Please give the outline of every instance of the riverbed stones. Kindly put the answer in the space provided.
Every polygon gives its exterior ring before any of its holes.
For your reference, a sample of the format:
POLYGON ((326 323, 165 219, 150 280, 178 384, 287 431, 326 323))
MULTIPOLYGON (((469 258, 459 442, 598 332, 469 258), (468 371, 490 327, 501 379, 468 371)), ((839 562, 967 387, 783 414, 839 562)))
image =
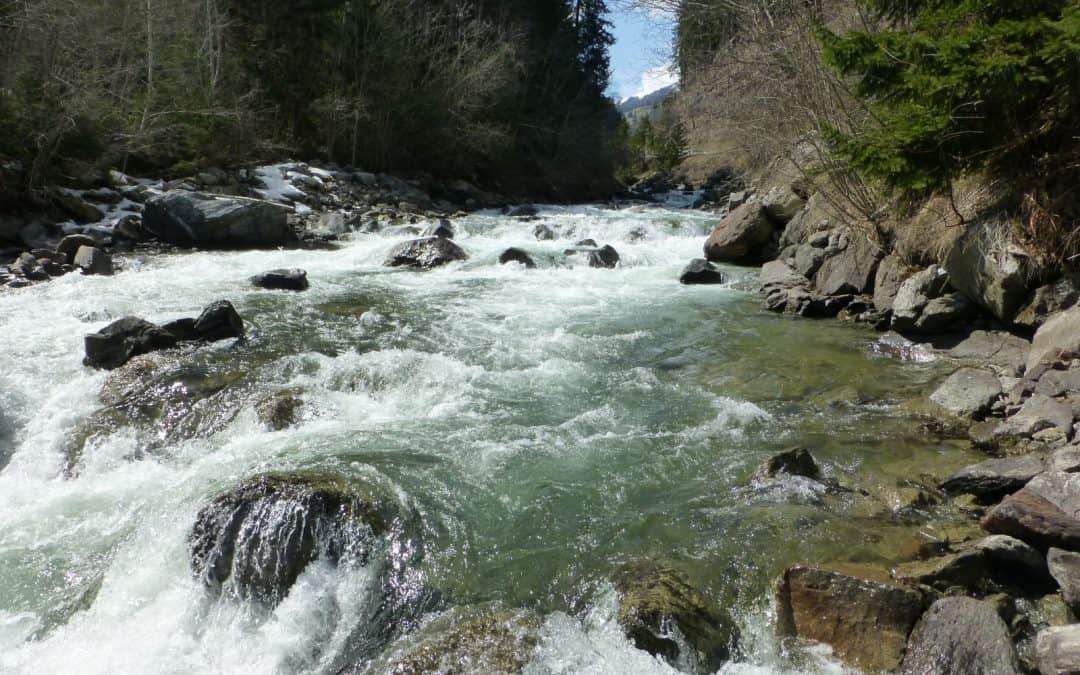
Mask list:
POLYGON ((884 578, 874 579, 859 577, 825 569, 797 565, 788 569, 779 581, 777 594, 778 630, 782 636, 796 637, 829 645, 837 656, 854 667, 870 672, 896 669, 901 663, 909 634, 926 607, 923 595, 917 591, 884 578))
POLYGON ((920 618, 911 635, 900 670, 901 675, 925 675, 933 673, 963 673, 967 675, 1020 675, 1021 670, 1016 651, 1012 643, 1008 627, 989 603, 971 598, 956 597, 940 599, 920 618))
POLYGON ((85 275, 92 275, 111 276, 113 273, 113 262, 110 255, 98 248, 87 246, 81 246, 76 253, 72 264, 85 275))
POLYGON ((970 494, 987 501, 996 501, 1023 488, 1028 482, 1046 468, 1045 461, 1041 455, 1030 454, 1021 456, 991 459, 965 468, 957 472, 942 482, 941 488, 950 494, 970 494))
POLYGON ((751 201, 737 208, 722 220, 705 243, 704 254, 708 261, 746 264, 753 263, 769 257, 775 228, 759 202, 751 201))
POLYGON ((954 415, 967 418, 982 418, 991 406, 1002 394, 1001 382, 992 371, 973 368, 962 368, 951 375, 930 396, 931 401, 954 415))
POLYGON ((522 265, 529 269, 535 268, 536 264, 526 251, 515 247, 511 247, 504 251, 499 258, 499 263, 503 265, 511 263, 517 263, 522 265))
POLYGON ((685 267, 680 275, 680 283, 687 285, 698 285, 721 284, 725 283, 726 279, 722 272, 715 267, 705 259, 695 259, 685 267))
POLYGON ((720 608, 708 602, 689 585, 680 573, 672 568, 649 561, 638 561, 624 565, 613 574, 612 583, 621 597, 617 621, 637 648, 664 659, 672 664, 686 664, 691 672, 713 673, 737 650, 738 634, 732 619, 720 608), (673 628, 681 636, 681 640, 674 635, 673 628))
POLYGON ((894 578, 902 582, 916 585, 920 584, 942 591, 955 587, 970 589, 977 589, 989 572, 988 562, 984 551, 976 548, 966 548, 959 551, 927 560, 913 561, 897 565, 893 571, 894 578))
POLYGON ((1041 432, 1049 430, 1056 430, 1062 438, 1067 439, 1072 435, 1073 415, 1072 408, 1062 401, 1040 394, 1035 394, 1026 401, 1017 413, 1003 423, 1008 432, 1017 436, 1032 437, 1041 432))
POLYGON ((19 275, 33 281, 38 281, 47 279, 49 275, 45 270, 40 261, 34 256, 27 252, 20 254, 9 268, 12 273, 19 275))
POLYGON ((129 316, 115 321, 96 333, 87 335, 84 340, 85 353, 84 364, 94 368, 112 370, 119 367, 135 356, 173 347, 178 343, 176 337, 161 327, 137 317, 129 316))
POLYGON ((620 263, 620 255, 611 245, 606 245, 598 249, 589 252, 588 258, 589 266, 593 268, 604 269, 613 269, 620 263))
POLYGON ((1037 664, 1039 671, 1042 675, 1075 675, 1080 672, 1080 624, 1052 627, 1042 631, 1038 634, 1036 644, 1037 664))
POLYGON ((245 481, 213 499, 199 511, 189 538, 191 565, 196 576, 211 592, 276 604, 284 597, 308 564, 319 559, 335 564, 346 557, 363 564, 375 539, 386 533, 397 513, 395 503, 376 492, 358 492, 349 484, 333 476, 301 473, 261 475, 245 481))
POLYGON ((231 303, 225 299, 209 304, 195 321, 193 328, 198 339, 205 341, 214 341, 242 337, 245 333, 243 321, 231 303))
POLYGON ((439 237, 427 237, 401 243, 394 247, 388 255, 385 265, 389 267, 406 267, 424 270, 431 269, 449 264, 453 262, 468 260, 468 256, 465 251, 451 240, 439 237))
POLYGON ((1040 549, 1055 547, 1071 551, 1080 551, 1080 522, 1076 517, 1080 512, 1080 473, 1044 472, 1034 478, 1022 489, 1006 498, 983 518, 982 527, 990 533, 1010 535, 1040 549))
POLYGON ((306 271, 297 268, 278 269, 259 274, 251 278, 251 282, 254 286, 270 290, 285 290, 299 292, 309 289, 309 284, 306 271))
POLYGON ((189 248, 225 249, 272 248, 297 243, 296 234, 288 222, 289 209, 277 204, 265 201, 216 196, 182 190, 172 190, 147 201, 143 214, 143 224, 146 229, 163 242, 189 248))

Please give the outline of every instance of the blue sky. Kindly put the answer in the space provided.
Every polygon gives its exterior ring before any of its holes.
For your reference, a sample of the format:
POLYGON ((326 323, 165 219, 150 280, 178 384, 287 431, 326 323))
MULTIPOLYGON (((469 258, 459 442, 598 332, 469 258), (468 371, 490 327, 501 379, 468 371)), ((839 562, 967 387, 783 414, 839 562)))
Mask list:
POLYGON ((673 26, 669 17, 640 10, 616 9, 612 15, 613 31, 616 41, 611 50, 612 76, 610 92, 616 100, 632 96, 640 96, 673 83, 677 78, 671 69, 671 47, 673 26))

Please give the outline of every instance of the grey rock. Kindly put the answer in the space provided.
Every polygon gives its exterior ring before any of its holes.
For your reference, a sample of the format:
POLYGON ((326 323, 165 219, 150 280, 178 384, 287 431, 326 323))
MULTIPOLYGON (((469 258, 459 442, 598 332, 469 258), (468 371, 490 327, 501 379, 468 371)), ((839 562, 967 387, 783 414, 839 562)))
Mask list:
POLYGON ((962 368, 951 375, 930 397, 931 401, 952 413, 961 417, 976 418, 984 415, 997 398, 1002 395, 1001 383, 996 375, 991 371, 972 368, 962 368))
POLYGON ((454 229, 450 221, 444 218, 437 223, 427 228, 422 235, 425 237, 440 237, 449 239, 453 239, 455 235, 454 229))
POLYGON ((309 289, 309 284, 306 270, 293 268, 291 269, 276 269, 252 277, 251 281, 254 286, 266 289, 275 290, 303 291, 309 289))
POLYGON ((215 341, 244 336, 244 328, 243 321, 231 303, 225 299, 208 305, 195 321, 194 328, 195 333, 200 340, 207 341, 215 341))
POLYGON ((1019 490, 1038 474, 1045 470, 1046 464, 1042 457, 1035 455, 1020 456, 992 459, 967 467, 947 478, 941 485, 942 489, 951 494, 970 494, 988 500, 996 500, 1019 490))
POLYGON ((84 274, 89 275, 94 275, 111 276, 113 273, 113 264, 111 256, 100 249, 95 247, 81 246, 76 253, 72 264, 84 274))
POLYGON ((56 247, 56 251, 65 258, 64 263, 73 264, 75 256, 79 249, 84 246, 95 247, 99 245, 98 241, 92 237, 82 234, 75 234, 64 237, 56 247))
POLYGON ((1038 275, 1030 257, 1010 240, 1007 234, 1008 223, 995 218, 991 218, 970 225, 947 254, 944 265, 949 275, 951 284, 973 301, 1007 324, 1011 322, 1036 285, 1038 275))
POLYGON ((22 276, 30 280, 44 280, 48 278, 48 275, 38 260, 30 253, 24 252, 18 256, 14 263, 9 268, 12 273, 22 276))
POLYGON ((695 259, 685 267, 680 275, 680 283, 687 285, 720 284, 725 283, 726 279, 722 272, 716 268, 710 263, 703 259, 695 259))
POLYGON ((451 240, 439 237, 430 237, 402 243, 392 248, 384 265, 392 267, 410 267, 420 269, 429 269, 445 265, 457 261, 463 261, 468 259, 468 254, 451 240))
POLYGON ((1080 472, 1080 446, 1070 446, 1056 450, 1052 453, 1047 466, 1047 470, 1069 473, 1073 473, 1080 472))
POLYGON ((745 263, 758 261, 769 257, 774 231, 774 227, 759 202, 752 201, 738 208, 723 219, 705 243, 704 252, 706 259, 713 262, 722 262, 745 263))
POLYGON ((872 292, 876 271, 881 255, 880 248, 864 233, 852 230, 843 232, 841 248, 830 255, 826 248, 827 257, 822 263, 814 278, 814 285, 824 295, 862 294, 872 292))
POLYGON ((930 301, 941 296, 945 291, 948 284, 948 277, 942 269, 936 266, 932 266, 913 275, 902 283, 893 301, 893 329, 901 333, 915 331, 916 324, 923 310, 930 301))
POLYGON ((1039 432, 1050 429, 1056 429, 1060 431, 1068 438, 1072 434, 1073 414, 1071 407, 1058 400, 1045 396, 1036 394, 1026 401, 1018 413, 1007 420, 1005 425, 1009 432, 1015 435, 1029 437, 1039 432))
POLYGON ((949 293, 937 298, 930 300, 923 309, 913 328, 914 332, 930 334, 946 332, 963 327, 976 313, 976 308, 965 296, 959 293, 949 293))
POLYGON ((880 311, 891 311, 893 307, 893 301, 898 294, 902 284, 912 273, 910 267, 903 263, 899 255, 895 254, 886 255, 879 263, 875 277, 873 301, 876 308, 880 311))
POLYGON ((532 258, 522 249, 511 247, 502 253, 499 258, 499 263, 504 265, 512 262, 521 264, 530 269, 534 269, 536 265, 532 258))
POLYGON ((820 268, 827 257, 825 251, 810 244, 804 244, 797 247, 793 260, 793 266, 795 270, 808 278, 813 278, 820 268))
POLYGON ((835 226, 833 215, 824 196, 820 193, 815 193, 810 198, 805 207, 794 216, 783 230, 780 240, 780 248, 807 244, 815 248, 824 248, 828 241, 826 232, 835 226))
POLYGON ((1080 554, 1051 547, 1048 552, 1046 558, 1050 574, 1059 585, 1063 599, 1074 614, 1080 613, 1080 554))
POLYGON ((297 236, 288 222, 288 209, 271 202, 214 196, 180 190, 174 190, 148 200, 143 215, 143 224, 146 229, 163 242, 179 246, 218 249, 273 248, 296 243, 297 236))
POLYGON ((1001 375, 1012 377, 1018 376, 1023 373, 1030 349, 1030 343, 1024 339, 1003 331, 993 331, 977 330, 972 332, 948 350, 948 355, 959 360, 979 363, 993 369, 1001 375))
POLYGON ((1007 497, 984 517, 981 524, 984 529, 993 534, 1005 534, 1019 539, 1037 548, 1044 549, 1055 547, 1073 551, 1080 551, 1080 523, 1075 516, 1080 513, 1080 473, 1044 472, 1033 479, 1021 490, 1007 497))
POLYGON ((256 415, 262 424, 274 431, 280 431, 296 425, 299 421, 299 414, 303 405, 303 400, 295 390, 288 390, 275 393, 258 402, 255 407, 256 415))
POLYGON ((533 228, 532 232, 534 237, 539 241, 552 241, 556 239, 556 233, 549 225, 539 224, 533 228))
POLYGON ((97 189, 87 190, 82 193, 83 199, 100 204, 106 204, 110 205, 119 203, 123 198, 121 194, 113 190, 106 188, 99 188, 97 189))
POLYGON ((991 535, 980 540, 973 545, 975 549, 982 551, 992 572, 996 578, 1009 580, 1019 585, 1030 585, 1034 583, 1044 583, 1051 580, 1046 559, 1043 554, 1033 547, 1016 538, 1005 535, 991 535))
POLYGON ((970 598, 956 598, 938 599, 920 619, 912 632, 900 671, 904 675, 926 675, 931 673, 977 675, 1021 675, 1020 664, 1007 627, 991 604, 970 598))
POLYGON ((96 333, 87 335, 84 340, 85 354, 84 365, 99 369, 112 370, 118 368, 135 356, 173 347, 177 342, 177 337, 160 327, 137 317, 125 317, 110 324, 96 333))
POLYGON ((1027 371, 1032 371, 1042 364, 1046 364, 1080 355, 1080 307, 1075 307, 1054 315, 1041 326, 1035 334, 1027 363, 1027 371))
POLYGON ((1080 368, 1071 368, 1067 370, 1049 370, 1040 377, 1035 385, 1034 393, 1050 397, 1057 397, 1080 392, 1080 368))
POLYGON ((1080 299, 1080 282, 1072 277, 1065 277, 1052 284, 1043 286, 1035 290, 1018 313, 1014 321, 1014 325, 1031 330, 1037 330, 1051 315, 1075 306, 1080 299))
POLYGON ((85 201, 81 197, 60 189, 49 190, 49 200, 54 206, 77 222, 82 224, 95 223, 100 221, 104 218, 104 214, 101 210, 85 201))
POLYGON ((1038 634, 1036 644, 1037 664, 1039 671, 1043 675, 1075 675, 1080 672, 1080 624, 1066 626, 1052 627, 1042 631, 1038 634))
POLYGON ((590 267, 595 268, 613 269, 620 263, 620 257, 617 251, 608 244, 598 249, 589 253, 588 259, 590 267))
POLYGON ((976 548, 968 548, 961 551, 930 559, 903 563, 893 568, 893 575, 896 580, 908 584, 927 586, 942 591, 955 587, 976 590, 981 582, 986 578, 989 570, 987 557, 983 551, 976 548))
POLYGON ((770 189, 763 195, 761 203, 764 210, 770 219, 781 226, 789 223, 806 205, 806 199, 795 191, 790 184, 776 186, 770 189))

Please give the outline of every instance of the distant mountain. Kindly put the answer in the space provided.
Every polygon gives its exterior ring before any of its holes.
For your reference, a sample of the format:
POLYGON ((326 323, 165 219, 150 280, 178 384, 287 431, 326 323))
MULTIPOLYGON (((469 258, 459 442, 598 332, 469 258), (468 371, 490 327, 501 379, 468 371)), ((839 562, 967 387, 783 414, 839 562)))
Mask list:
POLYGON ((640 97, 635 96, 625 99, 618 104, 617 109, 624 115, 629 115, 635 111, 644 108, 654 108, 658 106, 677 91, 679 85, 670 85, 661 89, 640 97))

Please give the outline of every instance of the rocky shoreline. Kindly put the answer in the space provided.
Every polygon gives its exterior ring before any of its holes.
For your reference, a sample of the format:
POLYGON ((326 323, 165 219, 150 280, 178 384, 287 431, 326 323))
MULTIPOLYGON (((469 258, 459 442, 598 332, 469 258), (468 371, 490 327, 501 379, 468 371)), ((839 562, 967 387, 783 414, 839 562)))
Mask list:
POLYGON ((809 318, 862 322, 889 333, 887 340, 927 348, 956 363, 955 370, 916 406, 928 425, 946 437, 966 439, 989 459, 940 479, 925 497, 932 527, 936 504, 948 501, 969 515, 973 532, 944 542, 928 536, 918 550, 889 567, 842 560, 814 566, 793 565, 777 581, 778 632, 788 638, 827 644, 847 664, 868 672, 937 673, 1041 673, 1045 675, 1080 672, 1080 606, 1077 601, 1080 560, 1080 397, 1080 293, 1074 279, 1022 246, 1013 216, 996 196, 994 186, 971 185, 944 218, 941 201, 928 203, 912 222, 882 237, 883 227, 848 218, 791 160, 779 160, 749 199, 740 193, 704 246, 706 258, 719 263, 762 264, 759 285, 767 310, 809 318))

